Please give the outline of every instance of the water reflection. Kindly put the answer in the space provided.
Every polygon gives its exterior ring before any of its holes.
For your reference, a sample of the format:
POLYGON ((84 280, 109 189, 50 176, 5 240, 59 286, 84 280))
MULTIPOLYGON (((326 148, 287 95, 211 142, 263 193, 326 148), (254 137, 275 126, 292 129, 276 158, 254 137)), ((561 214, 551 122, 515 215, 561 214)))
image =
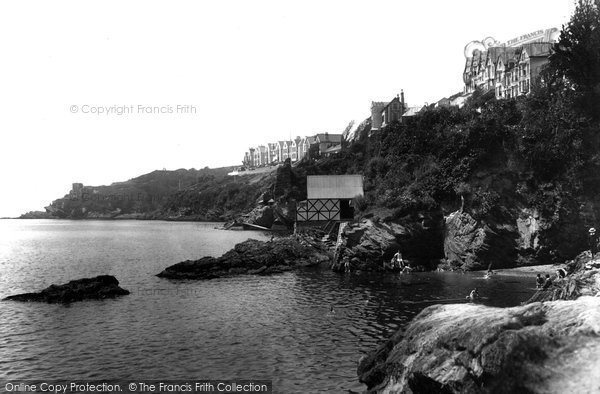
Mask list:
MULTIPOLYGON (((228 378, 273 379, 276 392, 289 393, 358 391, 363 389, 356 379, 356 364, 360 356, 391 335, 424 308, 435 303, 462 302, 473 286, 478 286, 486 304, 496 306, 515 305, 529 297, 533 290, 529 279, 501 277, 485 281, 476 275, 430 273, 400 274, 338 274, 325 270, 311 269, 268 277, 244 276, 206 281, 174 281, 157 278, 155 274, 174 262, 210 254, 219 255, 250 234, 215 230, 212 225, 194 223, 120 222, 18 221, 0 243, 0 296, 38 289, 76 278, 107 273, 117 276, 123 286, 132 292, 129 296, 114 300, 81 302, 69 306, 0 302, 0 378, 92 379, 109 378, 136 379, 219 379, 228 378)), ((266 239, 262 234, 252 232, 252 237, 266 239)))

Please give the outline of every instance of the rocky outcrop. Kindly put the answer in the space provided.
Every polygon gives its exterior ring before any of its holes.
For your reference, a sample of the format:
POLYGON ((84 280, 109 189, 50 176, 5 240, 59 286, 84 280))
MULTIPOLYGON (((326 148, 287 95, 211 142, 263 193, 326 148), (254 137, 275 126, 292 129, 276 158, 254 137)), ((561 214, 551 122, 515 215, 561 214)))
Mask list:
POLYGON ((292 237, 274 239, 268 242, 259 241, 251 239, 236 245, 232 250, 217 258, 211 257, 204 257, 198 260, 189 260, 170 266, 157 275, 164 278, 177 279, 207 279, 244 274, 266 275, 306 267, 322 264, 330 261, 330 257, 327 252, 312 245, 306 239, 292 237))
POLYGON ((487 223, 474 219, 468 212, 456 211, 447 216, 445 220, 444 249, 445 257, 451 268, 458 268, 466 270, 475 270, 487 268, 490 263, 495 268, 505 268, 513 265, 516 260, 517 253, 516 232, 516 226, 500 225, 493 223, 487 223))
POLYGON ((45 289, 37 293, 27 293, 10 296, 3 300, 34 302, 61 303, 67 303, 89 299, 105 299, 130 294, 130 292, 118 286, 119 282, 114 276, 106 275, 103 275, 92 278, 87 278, 74 280, 62 285, 52 285, 45 289))
POLYGON ((503 309, 470 304, 441 305, 429 307, 418 315, 405 331, 398 333, 375 353, 361 360, 358 372, 361 381, 367 384, 369 392, 386 393, 424 393, 428 392, 451 393, 561 393, 570 392, 587 393, 596 392, 600 384, 600 297, 583 297, 574 301, 557 301, 503 309))
POLYGON ((48 212, 36 211, 31 211, 26 213, 19 216, 19 219, 56 219, 59 217, 52 215, 52 214, 48 212))
POLYGON ((471 304, 437 305, 425 309, 403 330, 399 331, 375 351, 362 358, 358 367, 359 380, 368 386, 368 393, 414 393, 429 392, 452 393, 555 393, 574 392, 589 393, 596 392, 600 386, 600 260, 590 261, 589 253, 581 255, 567 266, 568 276, 554 280, 552 286, 537 292, 526 305, 512 308, 495 308, 471 304))
POLYGON ((273 207, 266 205, 262 205, 255 208, 247 214, 241 217, 240 223, 248 223, 260 226, 267 228, 271 228, 275 220, 275 213, 273 207))
POLYGON ((600 258, 592 259, 589 251, 580 254, 575 260, 568 263, 565 268, 566 276, 561 278, 558 274, 553 278, 551 285, 546 288, 538 290, 528 301, 528 303, 561 300, 574 300, 581 296, 593 295, 600 295, 600 258))
POLYGON ((349 259, 352 269, 365 270, 377 270, 382 269, 382 260, 390 260, 399 249, 411 266, 426 269, 435 268, 439 260, 443 257, 441 248, 435 247, 442 243, 442 230, 437 218, 421 216, 414 218, 408 218, 396 221, 383 221, 376 219, 363 219, 356 223, 349 223, 344 229, 342 233, 344 247, 340 254, 340 260, 349 259))

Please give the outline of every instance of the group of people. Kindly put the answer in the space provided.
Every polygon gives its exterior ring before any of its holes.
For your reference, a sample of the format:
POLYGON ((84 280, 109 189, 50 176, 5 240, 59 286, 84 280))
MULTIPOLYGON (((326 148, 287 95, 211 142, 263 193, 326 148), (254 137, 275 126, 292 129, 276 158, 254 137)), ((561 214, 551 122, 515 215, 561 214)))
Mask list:
MULTIPOLYGON (((543 277, 538 272, 536 279, 536 288, 539 289, 547 289, 552 285, 553 281, 550 275, 551 274, 545 274, 545 277, 543 277)), ((563 268, 561 268, 556 271, 556 280, 561 279, 567 276, 567 271, 563 268)))

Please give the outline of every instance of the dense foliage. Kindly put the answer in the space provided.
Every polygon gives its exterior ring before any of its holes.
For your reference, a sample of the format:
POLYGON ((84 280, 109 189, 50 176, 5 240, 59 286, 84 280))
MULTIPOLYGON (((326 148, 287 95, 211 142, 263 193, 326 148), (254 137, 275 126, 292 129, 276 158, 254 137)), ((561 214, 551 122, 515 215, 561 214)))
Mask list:
POLYGON ((464 107, 429 107, 416 116, 401 123, 394 123, 376 132, 363 131, 361 138, 337 156, 303 164, 300 169, 308 174, 362 173, 365 177, 365 198, 361 202, 361 210, 384 207, 393 210, 392 219, 417 211, 441 211, 445 213, 461 208, 467 209, 475 218, 489 222, 500 222, 514 207, 527 207, 539 211, 550 223, 543 231, 544 240, 556 246, 562 256, 571 256, 585 246, 585 226, 597 225, 600 189, 600 10, 600 0, 581 0, 571 21, 564 29, 541 79, 535 82, 531 96, 497 101, 492 93, 475 92, 464 107))

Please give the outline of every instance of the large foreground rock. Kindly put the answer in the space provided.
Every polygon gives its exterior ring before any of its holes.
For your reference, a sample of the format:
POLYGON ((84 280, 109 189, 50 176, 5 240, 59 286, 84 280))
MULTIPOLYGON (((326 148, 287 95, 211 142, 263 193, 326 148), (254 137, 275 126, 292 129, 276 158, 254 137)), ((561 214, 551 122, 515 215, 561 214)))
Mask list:
POLYGON ((52 285, 45 289, 37 293, 27 293, 10 296, 5 298, 4 300, 35 302, 60 303, 67 303, 89 299, 99 299, 114 298, 118 296, 130 294, 130 292, 118 286, 119 282, 114 276, 106 275, 102 275, 92 278, 85 278, 71 281, 66 284, 60 285, 52 285))
POLYGON ((189 260, 170 266, 157 275, 164 278, 177 279, 206 279, 243 274, 255 274, 264 275, 286 271, 301 267, 311 266, 331 261, 329 255, 323 250, 317 248, 301 238, 287 237, 265 242, 251 239, 236 245, 233 249, 218 258, 210 257, 204 257, 198 260, 189 260))
POLYGON ((398 332, 375 352, 360 361, 358 371, 360 380, 368 385, 369 392, 388 393, 587 393, 600 392, 600 297, 585 296, 573 301, 556 301, 503 309, 470 304, 440 305, 430 307, 421 312, 403 332, 398 332))

